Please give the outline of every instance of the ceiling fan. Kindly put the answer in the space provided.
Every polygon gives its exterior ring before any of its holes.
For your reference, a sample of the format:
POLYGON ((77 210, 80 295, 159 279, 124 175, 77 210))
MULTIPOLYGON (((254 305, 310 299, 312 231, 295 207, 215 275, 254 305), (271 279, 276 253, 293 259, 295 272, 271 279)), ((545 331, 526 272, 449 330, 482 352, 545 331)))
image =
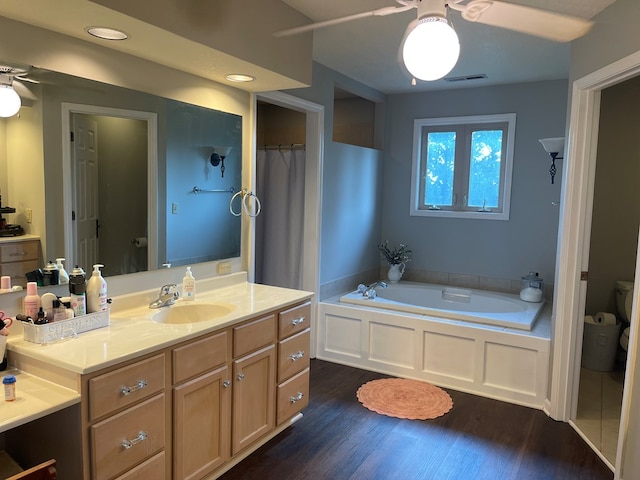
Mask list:
POLYGON ((24 82, 37 84, 39 81, 28 77, 29 72, 28 68, 0 65, 0 117, 6 118, 15 115, 19 110, 22 104, 21 98, 32 100, 36 98, 24 84, 24 82))
POLYGON ((417 18, 408 25, 401 45, 402 55, 406 68, 413 77, 427 81, 436 80, 446 75, 456 64, 460 49, 458 37, 446 18, 447 9, 458 11, 464 20, 480 23, 511 30, 559 42, 571 41, 585 34, 594 23, 585 19, 500 1, 485 0, 397 0, 398 6, 385 7, 374 10, 309 24, 273 33, 275 37, 280 37, 298 34, 371 16, 387 16, 417 8, 417 18))

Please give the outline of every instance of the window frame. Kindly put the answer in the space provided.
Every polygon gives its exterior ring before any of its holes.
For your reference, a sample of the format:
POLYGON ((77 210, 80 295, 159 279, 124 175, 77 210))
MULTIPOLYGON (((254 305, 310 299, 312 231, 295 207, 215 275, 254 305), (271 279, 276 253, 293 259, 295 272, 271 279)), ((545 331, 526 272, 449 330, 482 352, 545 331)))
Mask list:
POLYGON ((414 119, 412 163, 412 174, 410 215, 415 216, 449 218, 460 218, 494 220, 509 220, 515 136, 516 113, 502 114, 414 119), (505 133, 503 137, 501 167, 501 177, 499 197, 502 205, 502 211, 479 211, 469 208, 465 205, 453 206, 449 208, 431 209, 420 201, 424 198, 425 184, 422 180, 426 169, 426 160, 425 132, 448 131, 456 131, 456 148, 455 163, 463 168, 454 168, 454 195, 461 190, 468 193, 468 187, 470 167, 470 140, 459 139, 459 132, 475 127, 495 126, 497 124, 506 124, 505 133))

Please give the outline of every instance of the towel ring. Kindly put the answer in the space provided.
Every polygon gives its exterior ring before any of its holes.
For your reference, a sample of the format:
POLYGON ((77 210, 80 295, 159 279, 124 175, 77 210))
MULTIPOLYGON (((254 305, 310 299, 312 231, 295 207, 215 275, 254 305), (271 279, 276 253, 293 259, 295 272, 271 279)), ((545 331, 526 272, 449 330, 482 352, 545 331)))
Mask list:
POLYGON ((229 208, 231 214, 237 217, 241 215, 244 210, 246 215, 253 218, 258 216, 261 211, 261 204, 259 198, 252 192, 248 190, 243 188, 237 192, 233 195, 230 201, 229 208), (236 212, 233 207, 233 203, 237 196, 240 198, 240 209, 236 212), (251 197, 254 197, 255 206, 253 213, 249 207, 247 199, 251 197))

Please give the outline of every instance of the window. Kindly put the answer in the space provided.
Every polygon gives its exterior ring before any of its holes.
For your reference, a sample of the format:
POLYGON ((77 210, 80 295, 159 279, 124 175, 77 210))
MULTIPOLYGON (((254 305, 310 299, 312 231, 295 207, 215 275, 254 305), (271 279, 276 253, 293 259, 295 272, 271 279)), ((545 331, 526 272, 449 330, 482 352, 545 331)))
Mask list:
POLYGON ((411 216, 427 216, 508 220, 516 114, 495 115, 425 119, 415 119, 414 124, 414 135, 411 204, 411 216))

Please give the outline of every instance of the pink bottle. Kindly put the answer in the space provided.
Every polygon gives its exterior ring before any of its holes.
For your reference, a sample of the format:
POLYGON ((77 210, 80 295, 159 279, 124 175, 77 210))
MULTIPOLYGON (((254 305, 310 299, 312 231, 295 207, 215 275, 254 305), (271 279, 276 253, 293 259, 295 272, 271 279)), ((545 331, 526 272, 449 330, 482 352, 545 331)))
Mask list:
POLYGON ((23 309, 25 315, 29 316, 35 320, 37 316, 39 310, 41 306, 41 300, 37 292, 37 282, 27 282, 27 294, 24 299, 24 305, 23 309))

